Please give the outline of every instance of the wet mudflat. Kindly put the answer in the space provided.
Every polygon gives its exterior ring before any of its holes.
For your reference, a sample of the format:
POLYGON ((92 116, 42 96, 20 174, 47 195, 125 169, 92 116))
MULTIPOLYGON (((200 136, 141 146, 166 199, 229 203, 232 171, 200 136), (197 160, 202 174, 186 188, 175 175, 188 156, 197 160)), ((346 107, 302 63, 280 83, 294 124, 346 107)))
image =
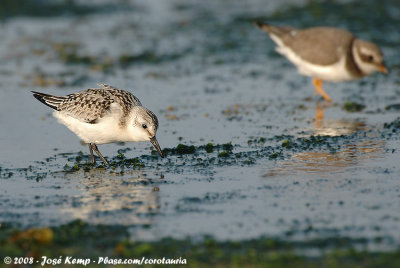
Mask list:
MULTIPOLYGON (((309 262, 298 256, 318 256, 327 250, 356 249, 383 253, 382 260, 394 265, 400 245, 400 153, 400 101, 399 50, 400 8, 395 1, 364 1, 361 7, 357 2, 257 1, 222 1, 174 2, 149 1, 103 1, 90 4, 83 1, 61 1, 54 5, 42 0, 43 9, 14 9, 11 0, 7 11, 1 11, 0 68, 0 214, 2 254, 24 251, 26 239, 34 246, 33 255, 52 249, 55 255, 63 253, 63 249, 54 249, 53 244, 69 240, 69 250, 81 252, 80 237, 104 239, 105 246, 93 250, 118 256, 145 255, 153 256, 162 249, 175 257, 172 249, 192 248, 189 256, 202 263, 207 254, 224 264, 272 260, 268 253, 259 259, 252 258, 250 249, 260 252, 293 252, 300 255, 282 255, 282 263, 309 262), (121 143, 98 146, 111 163, 111 167, 91 166, 87 146, 52 117, 51 110, 32 98, 30 90, 62 95, 93 87, 100 82, 132 91, 150 110, 158 115, 160 126, 157 137, 167 157, 162 160, 148 143, 121 143), (272 41, 251 23, 256 20, 291 25, 301 28, 316 25, 338 26, 357 33, 359 37, 376 42, 382 49, 391 72, 388 76, 376 74, 355 82, 334 84, 326 83, 325 88, 334 101, 328 105, 315 95, 310 79, 299 75, 287 60, 276 54, 272 41), (243 259, 217 258, 231 250, 243 259), (169 252, 166 245, 174 245, 169 252)), ((351 265, 354 260, 371 257, 352 252, 340 256, 351 265)), ((330 256, 320 262, 333 260, 330 256)))

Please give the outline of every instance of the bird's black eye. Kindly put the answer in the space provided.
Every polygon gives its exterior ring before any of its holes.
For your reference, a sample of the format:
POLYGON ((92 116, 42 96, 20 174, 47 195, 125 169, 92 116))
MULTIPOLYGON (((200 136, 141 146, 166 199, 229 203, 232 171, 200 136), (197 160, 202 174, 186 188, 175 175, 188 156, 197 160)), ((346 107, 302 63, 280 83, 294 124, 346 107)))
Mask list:
POLYGON ((146 124, 142 124, 143 129, 146 129, 147 127, 147 125, 146 124))
POLYGON ((373 62, 374 59, 372 55, 371 55, 367 57, 367 59, 369 62, 373 62))

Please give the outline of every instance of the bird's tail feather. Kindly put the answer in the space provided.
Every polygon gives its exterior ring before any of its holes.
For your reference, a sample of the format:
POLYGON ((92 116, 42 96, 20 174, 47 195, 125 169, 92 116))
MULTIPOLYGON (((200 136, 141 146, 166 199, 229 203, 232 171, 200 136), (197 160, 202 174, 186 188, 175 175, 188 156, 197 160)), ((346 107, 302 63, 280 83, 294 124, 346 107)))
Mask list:
POLYGON ((258 27, 263 31, 269 34, 272 34, 277 36, 280 37, 284 34, 285 34, 293 30, 295 30, 295 28, 287 26, 275 26, 265 23, 258 21, 254 24, 258 27))
POLYGON ((34 97, 44 104, 52 108, 53 109, 58 110, 59 104, 60 104, 64 101, 65 97, 63 97, 55 96, 43 93, 32 91, 34 97))

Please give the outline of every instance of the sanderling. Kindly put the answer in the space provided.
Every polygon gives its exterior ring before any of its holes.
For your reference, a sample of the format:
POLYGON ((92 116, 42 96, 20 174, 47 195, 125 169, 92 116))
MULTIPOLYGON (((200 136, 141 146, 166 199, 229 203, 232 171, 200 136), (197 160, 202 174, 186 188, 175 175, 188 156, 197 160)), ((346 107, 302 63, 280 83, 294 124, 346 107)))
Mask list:
POLYGON ((99 151, 96 144, 102 144, 116 142, 127 142, 150 141, 159 153, 162 158, 164 156, 156 138, 156 134, 158 127, 158 120, 155 114, 141 105, 139 99, 129 92, 112 87, 104 84, 100 84, 100 88, 90 89, 65 96, 55 96, 32 91, 34 97, 41 102, 55 110, 53 114, 60 122, 66 126, 88 145, 93 165, 95 161, 93 149, 105 164, 109 164, 99 151))
POLYGON ((331 100, 327 93, 322 89, 323 80, 327 81, 336 82, 347 81, 357 79, 371 74, 377 71, 387 74, 388 70, 383 63, 383 55, 378 46, 373 43, 357 39, 352 33, 338 28, 326 27, 315 27, 304 29, 297 29, 286 26, 274 26, 257 21, 256 25, 262 30, 268 34, 277 45, 277 52, 283 55, 293 63, 303 75, 314 77, 313 82, 315 88, 315 92, 321 94, 324 99, 328 102, 331 100))

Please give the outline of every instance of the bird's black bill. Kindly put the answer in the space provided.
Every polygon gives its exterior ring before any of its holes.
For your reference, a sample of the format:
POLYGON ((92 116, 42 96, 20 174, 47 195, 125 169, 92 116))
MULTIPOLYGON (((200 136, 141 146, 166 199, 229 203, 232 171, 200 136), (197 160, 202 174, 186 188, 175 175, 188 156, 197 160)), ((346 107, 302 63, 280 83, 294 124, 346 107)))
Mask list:
POLYGON ((153 145, 161 157, 165 157, 164 156, 161 149, 159 144, 155 136, 151 138, 150 141, 153 145))

